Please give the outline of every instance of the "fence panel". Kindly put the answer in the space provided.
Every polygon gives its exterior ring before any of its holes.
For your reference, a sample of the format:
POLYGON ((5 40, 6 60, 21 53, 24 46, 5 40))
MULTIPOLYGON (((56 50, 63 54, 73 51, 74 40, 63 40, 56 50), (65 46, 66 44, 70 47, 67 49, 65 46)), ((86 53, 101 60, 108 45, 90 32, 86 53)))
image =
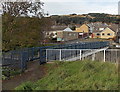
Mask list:
POLYGON ((120 49, 101 49, 103 50, 95 49, 46 49, 46 54, 47 52, 46 57, 47 61, 55 61, 55 60, 59 61, 57 60, 62 61, 68 61, 83 60, 91 60, 95 61, 93 60, 107 62, 115 63, 119 63, 120 61, 120 49))
POLYGON ((19 69, 23 70, 27 68, 27 61, 35 60, 36 59, 40 59, 40 57, 39 53, 40 47, 35 47, 37 48, 25 48, 21 50, 12 51, 5 53, 2 54, 2 66, 4 67, 8 67, 14 69, 19 69))
POLYGON ((71 59, 69 58, 74 57, 72 58, 77 57, 80 59, 80 53, 83 54, 85 54, 89 52, 89 50, 84 50, 86 51, 82 50, 81 53, 79 49, 93 49, 100 48, 104 47, 109 46, 109 42, 81 42, 83 43, 68 44, 58 45, 52 46, 38 47, 26 48, 18 50, 7 52, 8 53, 3 53, 2 58, 2 65, 4 66, 8 66, 12 68, 19 68, 21 69, 27 67, 27 61, 30 61, 34 60, 39 59, 40 63, 40 64, 50 60, 59 60, 59 61, 71 59), (50 50, 46 51, 46 49, 55 49, 51 51, 50 50), (61 49, 63 50, 58 50, 61 49), (67 50, 70 49, 72 50, 67 50))

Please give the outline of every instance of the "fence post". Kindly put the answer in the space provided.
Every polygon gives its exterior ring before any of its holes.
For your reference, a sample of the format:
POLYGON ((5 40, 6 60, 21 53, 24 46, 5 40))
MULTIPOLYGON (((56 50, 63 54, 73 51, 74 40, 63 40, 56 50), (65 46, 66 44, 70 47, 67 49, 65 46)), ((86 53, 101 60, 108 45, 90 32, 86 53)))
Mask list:
POLYGON ((82 60, 81 55, 81 49, 80 52, 80 60, 82 60))
POLYGON ((25 59, 26 58, 25 54, 27 54, 25 52, 21 52, 21 71, 24 71, 27 67, 27 63, 25 59))
POLYGON ((32 47, 32 61, 34 57, 34 47, 32 47))
POLYGON ((20 53, 21 55, 20 59, 21 57, 21 66, 20 64, 21 68, 21 71, 24 71, 23 64, 23 60, 24 62, 23 57, 23 53, 22 52, 20 53))
POLYGON ((92 56, 92 61, 96 60, 95 59, 95 52, 92 56))
POLYGON ((118 49, 116 49, 116 64, 117 64, 119 60, 118 59, 118 52, 117 54, 118 49))
POLYGON ((38 59, 40 56, 40 52, 38 48, 38 59))
POLYGON ((11 58, 12 61, 13 59, 13 53, 11 51, 10 55, 11 54, 10 58, 11 58))
POLYGON ((103 59, 104 57, 104 63, 106 59, 106 53, 104 49, 104 55, 103 59))
POLYGON ((61 53, 62 55, 61 50, 60 48, 60 52, 59 55, 60 53, 59 57, 59 61, 61 61, 61 53))
POLYGON ((46 63, 47 61, 47 48, 46 50, 46 63))

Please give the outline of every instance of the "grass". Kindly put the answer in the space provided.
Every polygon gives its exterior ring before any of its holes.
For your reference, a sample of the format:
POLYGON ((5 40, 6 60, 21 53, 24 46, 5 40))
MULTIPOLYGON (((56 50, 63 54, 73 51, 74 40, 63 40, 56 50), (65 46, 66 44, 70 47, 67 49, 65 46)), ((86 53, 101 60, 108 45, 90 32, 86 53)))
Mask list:
POLYGON ((49 68, 49 73, 43 78, 34 83, 29 81, 22 84, 16 88, 14 89, 17 90, 117 90, 118 88, 118 72, 117 68, 114 64, 101 62, 85 61, 76 61, 74 62, 56 62, 53 64, 47 64, 47 65, 49 68))

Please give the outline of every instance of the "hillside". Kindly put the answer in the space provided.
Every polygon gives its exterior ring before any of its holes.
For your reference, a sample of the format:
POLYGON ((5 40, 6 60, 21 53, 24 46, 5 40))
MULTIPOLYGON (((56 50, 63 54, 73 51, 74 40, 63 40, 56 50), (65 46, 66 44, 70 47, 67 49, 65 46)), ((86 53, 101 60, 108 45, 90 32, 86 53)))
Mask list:
POLYGON ((118 15, 107 14, 101 13, 89 13, 87 14, 83 14, 79 15, 75 14, 65 15, 54 15, 50 17, 58 24, 66 24, 64 25, 73 24, 83 24, 85 22, 100 22, 113 23, 117 23, 118 22, 118 18, 120 18, 120 16, 118 15))
POLYGON ((115 65, 110 63, 87 61, 76 61, 74 62, 56 62, 51 64, 47 64, 47 65, 50 69, 49 68, 49 73, 43 78, 34 83, 29 81, 22 84, 16 88, 14 89, 19 90, 117 90, 118 88, 118 71, 115 65))

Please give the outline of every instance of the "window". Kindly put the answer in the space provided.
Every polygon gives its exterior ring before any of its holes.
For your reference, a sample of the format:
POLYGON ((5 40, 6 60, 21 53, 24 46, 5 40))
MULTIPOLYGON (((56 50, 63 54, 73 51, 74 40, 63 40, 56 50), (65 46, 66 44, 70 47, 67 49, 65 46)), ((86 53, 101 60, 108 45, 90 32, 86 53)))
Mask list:
POLYGON ((69 33, 69 36, 71 36, 71 33, 69 33))
POLYGON ((110 33, 106 34, 110 36, 111 34, 110 33))
POLYGON ((98 33, 95 35, 99 36, 101 34, 98 33))
POLYGON ((105 35, 103 32, 102 35, 105 35))

